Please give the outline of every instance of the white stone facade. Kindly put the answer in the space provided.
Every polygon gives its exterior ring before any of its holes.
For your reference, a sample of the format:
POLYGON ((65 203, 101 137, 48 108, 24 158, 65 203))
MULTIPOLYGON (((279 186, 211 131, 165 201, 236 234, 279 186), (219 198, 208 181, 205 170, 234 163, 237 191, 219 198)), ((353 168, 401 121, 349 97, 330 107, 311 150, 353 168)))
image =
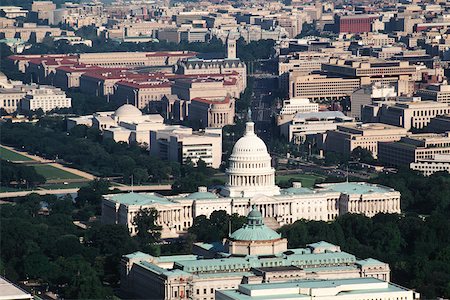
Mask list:
POLYGON ((230 214, 246 215, 253 204, 261 212, 263 218, 282 225, 291 224, 300 219, 330 221, 345 213, 359 213, 368 216, 372 216, 378 213, 400 213, 400 193, 391 188, 362 182, 350 182, 318 185, 314 188, 303 188, 300 183, 295 183, 292 188, 282 189, 275 185, 275 171, 271 166, 271 159, 264 142, 257 137, 253 130, 253 123, 247 123, 247 132, 236 144, 230 159, 230 165, 227 171, 228 181, 219 194, 208 192, 205 187, 200 187, 198 192, 166 197, 151 193, 105 195, 102 205, 102 223, 125 224, 132 235, 136 234, 136 229, 132 220, 141 208, 155 208, 158 212, 157 224, 162 226, 162 238, 177 237, 185 233, 192 226, 194 218, 201 215, 210 216, 213 211, 223 210, 230 214))

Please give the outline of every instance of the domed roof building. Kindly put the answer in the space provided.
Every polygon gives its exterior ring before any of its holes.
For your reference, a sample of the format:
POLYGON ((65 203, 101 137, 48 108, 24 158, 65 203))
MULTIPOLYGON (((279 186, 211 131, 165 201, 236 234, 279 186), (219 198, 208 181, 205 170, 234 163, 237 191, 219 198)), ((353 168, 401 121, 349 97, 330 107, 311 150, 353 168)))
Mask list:
POLYGON ((282 238, 280 234, 265 225, 263 219, 261 212, 253 205, 252 209, 247 217, 247 223, 241 228, 231 234, 225 243, 225 247, 228 253, 239 256, 244 255, 273 255, 287 251, 287 239, 282 238))
POLYGON ((254 133, 254 122, 247 122, 245 134, 236 142, 229 160, 229 166, 226 172, 228 176, 228 181, 221 193, 225 197, 252 197, 258 194, 269 196, 280 195, 280 188, 275 185, 275 171, 271 164, 271 158, 264 142, 254 133))
POLYGON ((142 112, 136 107, 130 104, 125 104, 121 106, 114 112, 114 118, 119 121, 132 120, 137 117, 138 118, 143 116, 142 112))

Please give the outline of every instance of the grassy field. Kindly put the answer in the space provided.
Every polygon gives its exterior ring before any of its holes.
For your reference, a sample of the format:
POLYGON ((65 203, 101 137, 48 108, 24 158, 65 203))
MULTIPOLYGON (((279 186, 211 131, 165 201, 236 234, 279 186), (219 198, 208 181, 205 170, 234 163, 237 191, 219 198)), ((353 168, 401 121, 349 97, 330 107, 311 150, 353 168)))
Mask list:
POLYGON ((88 182, 79 182, 77 183, 59 184, 54 184, 42 185, 40 186, 41 188, 50 190, 61 189, 80 188, 89 184, 88 182))
POLYGON ((325 178, 317 175, 307 174, 290 174, 286 175, 277 175, 276 178, 276 183, 288 181, 292 179, 292 180, 301 182, 303 187, 310 187, 314 186, 316 179, 320 179, 325 178))
POLYGON ((35 165, 33 166, 36 170, 36 172, 42 175, 48 180, 56 180, 61 179, 59 180, 72 179, 81 179, 82 177, 76 175, 65 171, 54 167, 49 165, 35 165))
POLYGON ((32 159, 30 158, 17 153, 3 147, 0 147, 0 155, 1 159, 12 161, 12 162, 17 161, 32 161, 32 159))

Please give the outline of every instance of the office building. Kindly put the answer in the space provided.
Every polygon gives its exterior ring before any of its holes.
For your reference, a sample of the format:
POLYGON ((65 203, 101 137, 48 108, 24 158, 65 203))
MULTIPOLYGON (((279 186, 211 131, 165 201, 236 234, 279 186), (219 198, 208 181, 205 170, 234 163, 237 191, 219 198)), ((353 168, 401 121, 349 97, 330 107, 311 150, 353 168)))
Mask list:
POLYGON ((375 83, 368 86, 364 86, 357 90, 351 95, 350 99, 351 109, 349 113, 350 116, 358 120, 362 119, 361 111, 363 106, 372 104, 375 101, 388 100, 396 97, 397 95, 395 87, 391 85, 383 85, 379 83, 375 83))
POLYGON ((372 22, 380 17, 377 15, 365 15, 361 14, 359 15, 345 15, 341 16, 337 15, 335 18, 335 24, 336 32, 341 33, 364 33, 372 31, 372 22))
POLYGON ((314 101, 333 100, 338 100, 349 96, 356 90, 360 88, 360 79, 356 78, 348 78, 328 77, 324 75, 319 75, 313 74, 309 75, 297 76, 294 72, 290 72, 289 87, 289 98, 307 98, 314 101))
POLYGON ((150 154, 158 157, 162 159, 182 163, 189 161, 195 166, 200 159, 209 167, 218 169, 221 165, 222 161, 222 132, 221 128, 207 128, 201 131, 194 132, 191 128, 177 125, 167 125, 162 129, 150 131, 150 154))
POLYGON ((356 124, 338 125, 336 130, 326 132, 322 138, 323 144, 322 146, 325 151, 330 151, 344 154, 345 155, 350 155, 353 150, 358 147, 369 150, 372 154, 374 158, 377 158, 378 152, 378 146, 379 142, 391 142, 398 141, 407 134, 407 130, 405 128, 379 123, 370 123, 366 124, 356 124))
POLYGON ((197 124, 201 128, 210 127, 217 128, 221 128, 225 126, 234 124, 235 108, 235 99, 229 96, 224 97, 226 98, 218 99, 211 99, 211 100, 200 98, 194 98, 190 101, 189 108, 189 113, 187 119, 193 124, 197 124))
POLYGON ((342 125, 344 123, 354 122, 353 118, 346 116, 341 112, 337 111, 323 111, 319 112, 300 113, 295 114, 291 121, 280 124, 280 134, 287 139, 288 142, 292 142, 295 144, 299 144, 305 141, 309 137, 314 138, 319 134, 323 134, 330 130, 336 130, 338 125, 342 125))
POLYGON ((450 103, 450 85, 446 84, 436 84, 432 85, 428 85, 425 89, 421 89, 416 92, 416 95, 420 97, 424 100, 430 100, 438 102, 449 103, 450 103))
POLYGON ((396 83, 398 87, 398 94, 411 94, 414 89, 414 82, 417 70, 416 66, 412 65, 407 61, 394 61, 367 59, 342 59, 330 58, 329 62, 322 64, 322 70, 331 75, 349 78, 360 78, 360 85, 368 85, 378 81, 383 84, 396 83))
POLYGON ((449 114, 450 112, 450 104, 431 101, 421 101, 420 97, 398 97, 396 101, 382 101, 372 104, 363 106, 362 111, 362 120, 365 122, 378 122, 402 127, 409 131, 414 128, 418 129, 425 128, 430 123, 431 119, 437 116, 449 114))
POLYGON ((24 111, 34 111, 42 109, 45 113, 55 109, 68 108, 72 108, 71 99, 66 96, 65 92, 58 88, 51 86, 40 86, 29 90, 21 101, 21 109, 24 111))
POLYGON ((437 134, 433 133, 423 134, 411 134, 402 138, 397 142, 385 142, 378 145, 379 154, 378 158, 381 163, 388 166, 402 167, 419 169, 428 175, 438 171, 446 170, 448 162, 446 160, 450 154, 450 136, 448 131, 447 133, 437 134))

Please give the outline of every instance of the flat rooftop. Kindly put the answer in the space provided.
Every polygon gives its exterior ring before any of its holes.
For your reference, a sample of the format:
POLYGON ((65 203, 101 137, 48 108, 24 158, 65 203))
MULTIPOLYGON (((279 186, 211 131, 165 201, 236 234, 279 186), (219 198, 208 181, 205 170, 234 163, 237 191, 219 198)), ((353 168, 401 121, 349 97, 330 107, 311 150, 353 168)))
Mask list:
POLYGON ((0 277, 0 299, 6 299, 10 300, 21 299, 33 299, 33 297, 27 292, 8 281, 2 277, 0 277))
POLYGON ((175 203, 157 194, 153 193, 134 193, 133 192, 129 193, 117 194, 105 196, 105 198, 110 199, 121 204, 128 205, 142 205, 159 204, 166 205, 175 203))
POLYGON ((250 284, 241 284, 238 290, 232 290, 218 291, 216 299, 243 300, 257 299, 261 300, 290 299, 328 299, 332 298, 341 299, 354 299, 366 296, 373 299, 374 294, 380 294, 380 297, 385 297, 387 293, 391 293, 394 298, 397 296, 406 297, 403 299, 414 299, 417 295, 412 291, 397 285, 374 278, 356 278, 354 279, 320 280, 307 280, 278 283, 250 284))
POLYGON ((344 183, 339 183, 319 184, 318 186, 326 189, 346 194, 370 194, 379 193, 394 192, 395 190, 391 188, 380 185, 373 184, 362 182, 342 182, 344 183))

